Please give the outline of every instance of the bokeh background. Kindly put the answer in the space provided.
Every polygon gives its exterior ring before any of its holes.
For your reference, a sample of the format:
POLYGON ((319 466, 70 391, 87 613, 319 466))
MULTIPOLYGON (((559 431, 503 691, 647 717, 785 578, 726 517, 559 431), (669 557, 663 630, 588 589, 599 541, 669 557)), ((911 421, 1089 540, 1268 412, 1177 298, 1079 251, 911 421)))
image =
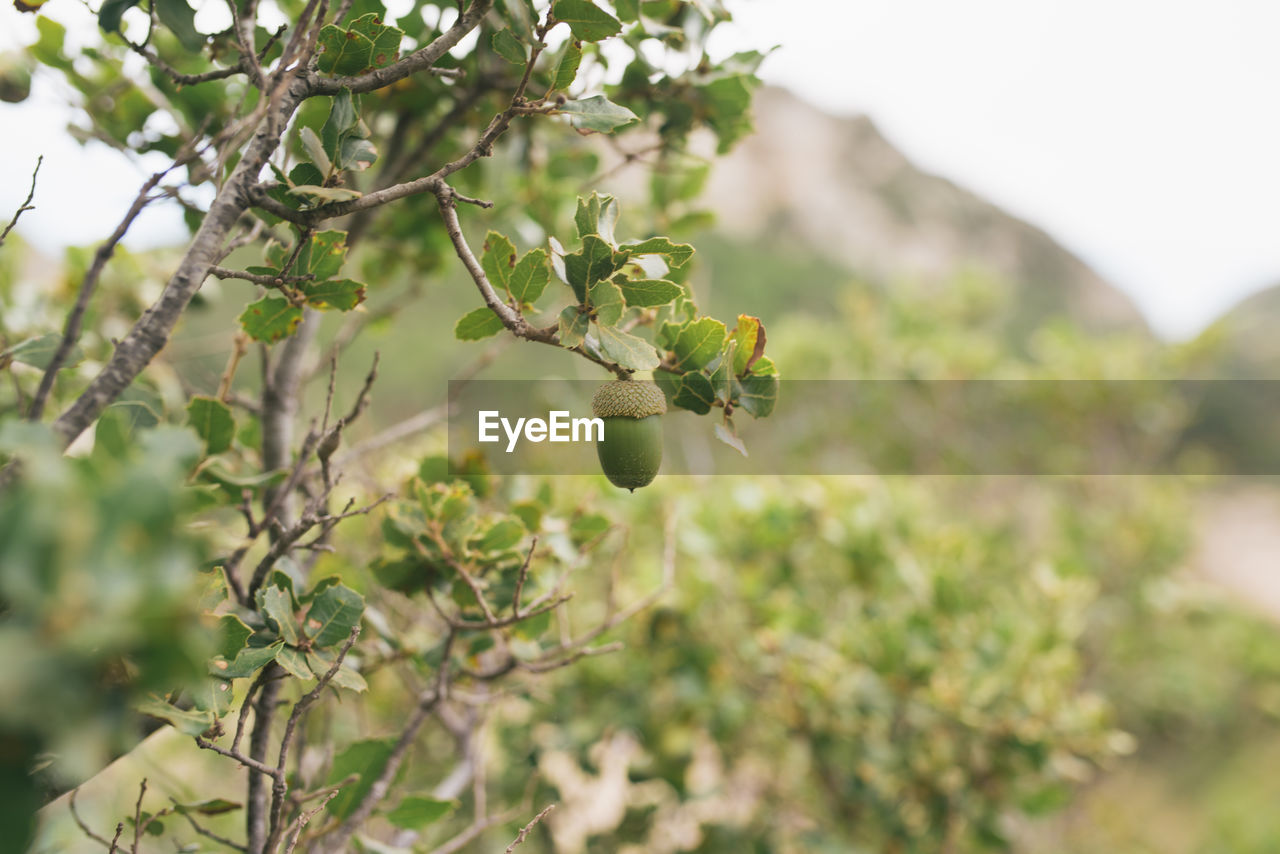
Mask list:
MULTIPOLYGON (((517 794, 533 770, 570 805, 556 838, 530 840, 530 851, 972 851, 986 844, 1027 852, 1271 852, 1280 849, 1280 488, 1248 465, 1274 444, 1274 423, 1178 407, 1150 383, 1151 399, 1127 400, 1161 453, 1194 455, 1196 476, 1084 478, 890 477, 668 478, 632 498, 595 479, 553 479, 551 507, 593 500, 634 532, 615 548, 639 591, 656 574, 663 510, 680 507, 682 568, 675 594, 624 634, 630 651, 553 676, 548 687, 503 709, 492 735, 494 763, 512 771, 506 786, 517 794), (982 830, 974 836, 931 833, 940 816, 982 830), (625 806, 609 813, 590 794, 621 789, 625 806)), ((1280 344, 1280 205, 1279 8, 1268 2, 1053 2, 909 0, 894 3, 739 0, 714 50, 770 49, 753 107, 756 131, 723 160, 690 162, 678 178, 702 192, 669 208, 662 226, 699 247, 692 285, 709 312, 762 317, 774 360, 788 379, 1274 379, 1280 344)), ((66 286, 94 241, 109 232, 149 168, 65 129, 76 118, 50 78, 37 74, 29 100, 2 108, 0 211, 21 203, 36 154, 45 154, 36 204, 0 256, 0 308, 15 329, 39 315, 42 292, 66 286)), ((389 328, 358 341, 343 366, 344 382, 357 382, 375 348, 386 368, 363 436, 414 418, 443 399, 448 379, 483 367, 483 378, 590 377, 555 354, 458 344, 450 330, 475 299, 456 275, 421 281, 405 268, 390 271, 371 307, 424 291, 389 328)), ((238 300, 212 281, 161 367, 187 388, 216 386, 238 300)), ((140 771, 178 791, 214 774, 159 735, 85 787, 87 815, 113 816, 140 771)), ((143 216, 107 280, 108 295, 152 288, 185 234, 180 211, 157 204, 143 216)), ((619 151, 586 139, 575 150, 585 176, 607 174, 597 189, 628 199, 659 192, 639 170, 613 170, 619 151)), ((444 452, 442 432, 417 430, 404 445, 365 461, 368 480, 415 472, 424 456, 444 452)), ((1067 431, 1131 412, 1046 394, 1032 414, 1067 431)), ((68 0, 54 0, 45 13, 69 26, 69 41, 94 39, 94 15, 68 0)), ((53 805, 39 851, 84 844, 53 805)), ((0 50, 34 41, 31 20, 4 9, 0 50)), ((322 567, 359 579, 362 535, 350 532, 350 555, 322 567)), ((844 428, 836 421, 792 450, 840 445, 844 428)), ((349 726, 360 732, 395 714, 385 708, 349 726)), ((214 28, 219 10, 210 2, 197 19, 214 28)), ((900 451, 928 458, 927 437, 900 451)))

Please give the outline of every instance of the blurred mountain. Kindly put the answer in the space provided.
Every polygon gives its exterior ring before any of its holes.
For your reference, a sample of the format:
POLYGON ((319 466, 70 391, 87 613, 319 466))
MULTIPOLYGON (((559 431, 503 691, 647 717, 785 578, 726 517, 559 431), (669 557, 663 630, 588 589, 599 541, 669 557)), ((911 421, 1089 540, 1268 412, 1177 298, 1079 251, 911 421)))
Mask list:
POLYGON ((1211 346, 1215 357, 1214 376, 1237 379, 1272 379, 1280 377, 1280 337, 1275 333, 1280 326, 1280 283, 1247 297, 1221 316, 1202 336, 1211 346))
POLYGON ((1144 319, 1128 298, 1040 229, 1009 214, 950 180, 922 171, 888 141, 866 116, 842 118, 829 115, 782 89, 764 86, 756 95, 754 106, 756 132, 714 167, 703 200, 719 216, 715 234, 700 239, 698 247, 708 253, 713 278, 741 294, 745 280, 765 272, 780 277, 772 282, 788 308, 819 309, 836 295, 821 286, 830 279, 838 290, 851 275, 872 283, 889 284, 905 280, 942 288, 961 274, 988 275, 1014 288, 1014 326, 1023 331, 1052 316, 1067 316, 1092 331, 1147 329, 1144 319))

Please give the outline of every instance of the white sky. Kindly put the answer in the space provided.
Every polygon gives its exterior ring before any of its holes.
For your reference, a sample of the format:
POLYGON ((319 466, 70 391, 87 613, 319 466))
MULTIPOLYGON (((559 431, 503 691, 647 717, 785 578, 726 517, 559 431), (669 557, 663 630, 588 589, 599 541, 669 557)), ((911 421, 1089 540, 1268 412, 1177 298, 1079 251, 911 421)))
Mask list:
MULTIPOLYGON (((715 46, 723 50, 782 45, 764 65, 762 75, 837 113, 866 112, 919 166, 955 180, 1045 229, 1135 298, 1159 331, 1174 338, 1193 334, 1245 294, 1280 280, 1280 5, 1272 0, 729 0, 738 18, 715 46)), ((0 104, 1 211, 7 214, 24 196, 36 153, 45 153, 37 209, 25 216, 21 231, 45 247, 94 241, 109 233, 138 188, 141 174, 98 145, 85 150, 65 138, 61 116, 38 97, 21 106, 0 104)), ((0 49, 29 41, 30 20, 5 3, 0 15, 0 49)), ((154 243, 178 233, 171 211, 155 210, 136 226, 141 243, 154 243)), ((50 0, 57 18, 88 14, 73 0, 50 0)))

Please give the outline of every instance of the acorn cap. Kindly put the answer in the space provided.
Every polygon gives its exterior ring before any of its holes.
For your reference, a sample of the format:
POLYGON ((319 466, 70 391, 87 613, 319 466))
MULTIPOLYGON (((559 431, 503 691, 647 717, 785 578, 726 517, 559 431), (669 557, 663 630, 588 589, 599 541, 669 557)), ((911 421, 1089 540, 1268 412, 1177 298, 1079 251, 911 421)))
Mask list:
POLYGON ((667 407, 665 396, 657 386, 650 382, 630 380, 618 380, 604 384, 597 389, 592 398, 592 412, 595 417, 619 417, 642 418, 666 413, 667 407))

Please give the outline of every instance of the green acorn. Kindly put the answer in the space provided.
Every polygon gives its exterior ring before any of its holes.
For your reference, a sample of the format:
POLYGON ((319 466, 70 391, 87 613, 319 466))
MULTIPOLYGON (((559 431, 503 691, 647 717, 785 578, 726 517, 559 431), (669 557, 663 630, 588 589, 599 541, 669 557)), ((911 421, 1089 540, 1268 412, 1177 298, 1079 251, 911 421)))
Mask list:
POLYGON ((593 415, 602 419, 604 424, 603 439, 597 442, 597 453, 604 473, 614 485, 633 491, 652 482, 662 462, 662 434, 660 416, 667 411, 665 396, 657 386, 649 382, 619 380, 604 384, 593 394, 592 405, 593 415))

